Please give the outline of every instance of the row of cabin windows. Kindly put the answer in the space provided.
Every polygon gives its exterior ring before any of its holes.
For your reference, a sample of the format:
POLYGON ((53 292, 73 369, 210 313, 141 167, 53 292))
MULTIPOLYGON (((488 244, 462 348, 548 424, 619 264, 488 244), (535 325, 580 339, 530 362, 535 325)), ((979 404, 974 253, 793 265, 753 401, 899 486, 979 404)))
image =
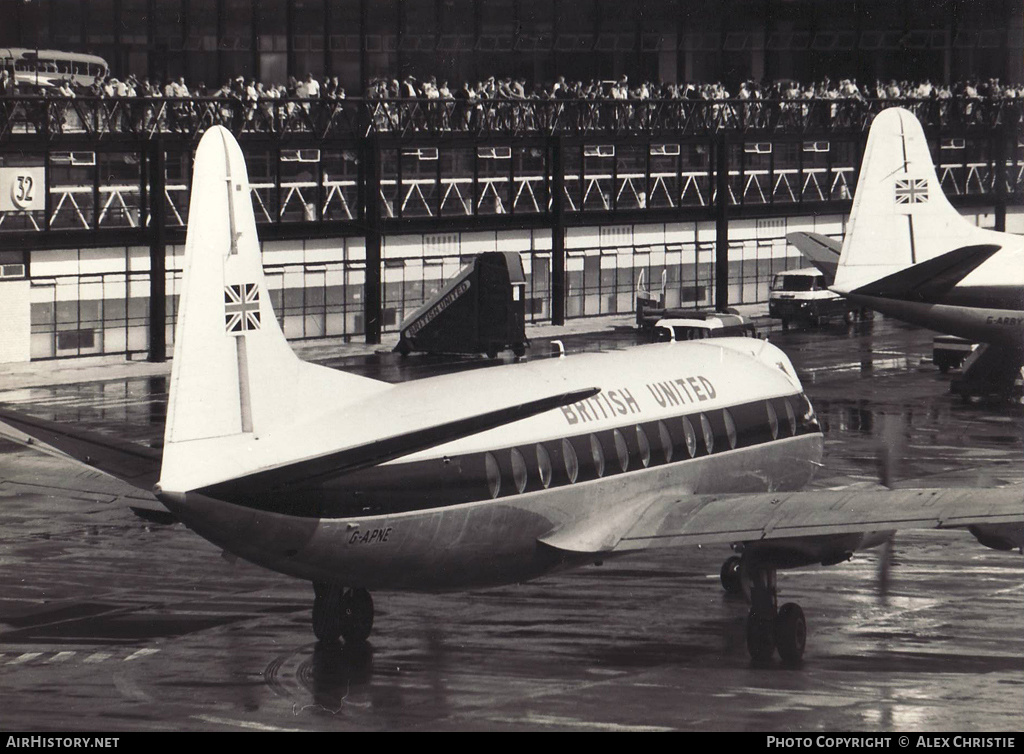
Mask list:
MULTIPOLYGON (((597 433, 575 438, 582 446, 581 451, 589 451, 592 476, 598 479, 606 474, 627 472, 631 468, 648 468, 654 455, 648 433, 640 424, 631 429, 619 428, 599 433, 606 438, 610 435, 614 454, 610 463, 606 458, 607 438, 603 443, 597 433), (624 432, 634 434, 635 444, 631 449, 624 432)), ((693 417, 684 416, 656 421, 658 461, 664 463, 696 457, 700 453, 710 456, 715 450, 715 432, 708 414, 702 413, 693 417), (673 422, 681 426, 681 443, 674 442, 670 426, 673 422), (699 424, 700 435, 695 428, 694 423, 699 424)), ((485 453, 485 472, 491 497, 496 498, 502 494, 504 478, 511 477, 511 488, 507 488, 507 494, 523 493, 527 489, 530 478, 529 466, 534 465, 540 486, 546 489, 551 486, 554 476, 552 454, 544 444, 538 443, 528 455, 535 456, 528 461, 522 449, 510 448, 505 474, 496 456, 490 452, 485 453)), ((787 437, 796 436, 798 427, 796 413, 789 398, 782 398, 781 403, 785 408, 786 422, 780 425, 778 413, 771 401, 764 401, 765 418, 772 441, 779 439, 781 430, 787 437)), ((580 477, 581 466, 576 448, 570 439, 564 437, 558 445, 566 482, 573 485, 580 477)), ((737 425, 729 409, 722 409, 720 413, 729 450, 736 449, 738 442, 737 425)), ((814 420, 808 403, 805 417, 814 420)))

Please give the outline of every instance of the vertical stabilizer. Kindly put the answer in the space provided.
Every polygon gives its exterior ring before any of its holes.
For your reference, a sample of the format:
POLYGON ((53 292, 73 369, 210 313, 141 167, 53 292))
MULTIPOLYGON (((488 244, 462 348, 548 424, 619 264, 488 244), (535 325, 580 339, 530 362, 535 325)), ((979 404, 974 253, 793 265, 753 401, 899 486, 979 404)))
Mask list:
POLYGON ((992 232, 978 228, 962 217, 943 194, 923 130, 917 118, 905 108, 890 108, 878 113, 871 126, 835 282, 836 289, 849 291, 869 282, 965 245, 987 243, 992 232))
POLYGON ((175 340, 165 444, 251 432, 265 419, 266 397, 252 379, 257 371, 261 383, 281 383, 300 363, 288 345, 272 311, 265 282, 243 155, 232 135, 222 127, 209 128, 199 144, 195 158, 182 287, 175 340))
POLYGON ((289 442, 278 439, 322 414, 326 407, 357 403, 362 397, 386 388, 388 384, 301 361, 291 350, 274 315, 264 274, 243 154, 231 133, 221 127, 213 127, 204 134, 195 157, 181 296, 179 302, 160 483, 162 490, 182 491, 194 488, 195 480, 223 479, 251 472, 287 458, 289 442))

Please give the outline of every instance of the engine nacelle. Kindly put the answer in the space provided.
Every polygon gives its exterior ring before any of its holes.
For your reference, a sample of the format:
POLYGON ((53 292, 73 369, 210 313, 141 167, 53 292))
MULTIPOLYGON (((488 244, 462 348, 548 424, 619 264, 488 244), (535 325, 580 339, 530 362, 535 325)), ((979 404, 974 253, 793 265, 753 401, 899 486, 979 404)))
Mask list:
POLYGON ((972 525, 968 527, 971 534, 983 545, 990 548, 1003 551, 1018 550, 1024 549, 1024 525, 1015 523, 1013 524, 982 524, 972 525))
POLYGON ((796 568, 815 564, 832 565, 849 560, 853 553, 864 546, 866 536, 863 532, 837 535, 826 535, 745 542, 741 549, 743 557, 748 563, 756 563, 782 569, 796 568))

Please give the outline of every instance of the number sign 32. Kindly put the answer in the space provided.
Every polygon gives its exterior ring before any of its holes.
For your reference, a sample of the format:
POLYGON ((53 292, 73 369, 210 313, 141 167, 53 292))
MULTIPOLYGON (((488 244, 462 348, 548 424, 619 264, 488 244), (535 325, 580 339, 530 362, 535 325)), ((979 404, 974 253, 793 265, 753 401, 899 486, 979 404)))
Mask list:
POLYGON ((12 167, 10 168, 0 168, 0 211, 19 211, 38 210, 44 208, 44 192, 45 172, 43 167, 12 167))

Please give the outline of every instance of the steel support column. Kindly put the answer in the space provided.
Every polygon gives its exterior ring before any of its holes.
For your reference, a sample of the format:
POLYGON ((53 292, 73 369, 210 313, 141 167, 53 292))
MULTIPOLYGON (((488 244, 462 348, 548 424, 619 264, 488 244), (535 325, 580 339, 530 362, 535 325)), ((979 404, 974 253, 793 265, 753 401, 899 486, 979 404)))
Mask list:
POLYGON ((716 135, 715 142, 716 166, 715 170, 716 182, 716 204, 715 208, 716 226, 716 251, 715 274, 716 284, 715 305, 716 311, 725 312, 729 306, 729 264, 728 199, 729 195, 728 178, 728 146, 726 133, 721 131, 716 135))
POLYGON ((1004 126, 996 128, 992 138, 994 142, 993 157, 995 169, 993 191, 995 198, 995 231, 1006 232, 1007 194, 1007 180, 1006 167, 1008 142, 1011 137, 1009 130, 1004 126))
POLYGON ((565 325, 566 284, 565 271, 565 250, 564 169, 562 136, 555 136, 549 142, 548 154, 551 218, 552 247, 551 264, 551 317, 553 325, 565 325))
POLYGON ((156 139, 153 143, 148 161, 149 175, 150 253, 149 334, 149 353, 148 360, 152 362, 164 362, 166 358, 166 244, 165 221, 165 153, 162 139, 156 139))
POLYGON ((367 344, 377 344, 381 343, 382 319, 382 224, 380 200, 381 196, 381 146, 378 138, 372 137, 364 140, 360 167, 363 177, 361 184, 363 195, 362 207, 365 225, 366 265, 364 291, 365 340, 367 344))

